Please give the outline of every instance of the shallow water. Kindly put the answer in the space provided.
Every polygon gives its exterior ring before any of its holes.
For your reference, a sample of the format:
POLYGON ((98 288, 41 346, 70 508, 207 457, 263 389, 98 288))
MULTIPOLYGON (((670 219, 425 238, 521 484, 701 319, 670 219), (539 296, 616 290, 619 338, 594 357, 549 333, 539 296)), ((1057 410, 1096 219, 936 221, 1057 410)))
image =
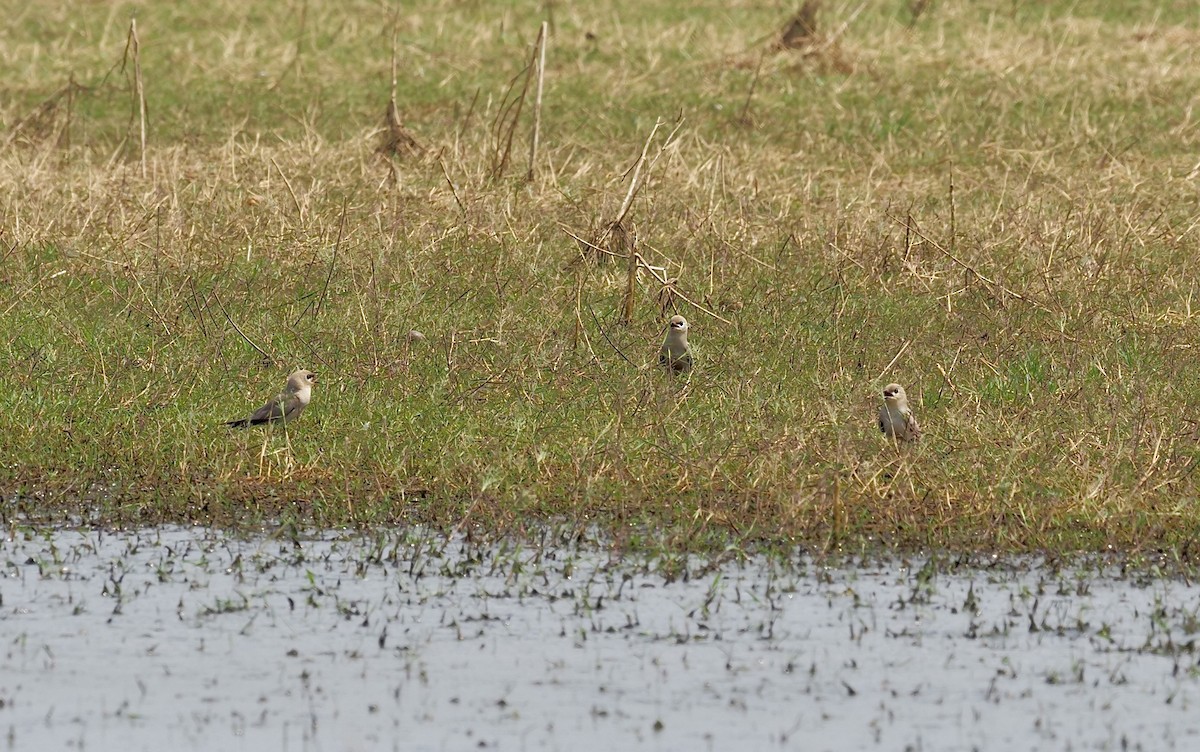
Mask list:
POLYGON ((612 560, 603 548, 522 544, 483 547, 414 534, 305 540, 243 539, 201 529, 161 529, 117 534, 67 531, 32 535, 9 531, 0 552, 0 750, 374 750, 852 749, 921 750, 1197 749, 1200 744, 1200 673, 1194 648, 1200 587, 1174 579, 1123 578, 1116 568, 1061 573, 1032 562, 978 569, 950 566, 946 561, 865 563, 831 570, 801 559, 786 568, 760 560, 708 570, 691 561, 691 576, 669 580, 653 567, 612 560))

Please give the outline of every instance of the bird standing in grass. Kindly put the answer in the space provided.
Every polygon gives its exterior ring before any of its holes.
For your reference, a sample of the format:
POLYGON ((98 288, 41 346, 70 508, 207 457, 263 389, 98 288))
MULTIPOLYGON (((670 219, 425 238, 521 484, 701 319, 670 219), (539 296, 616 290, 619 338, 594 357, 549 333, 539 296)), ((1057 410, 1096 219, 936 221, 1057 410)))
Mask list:
POLYGON ((315 373, 301 369, 290 374, 285 391, 269 401, 247 418, 239 420, 229 421, 225 425, 237 428, 281 422, 285 424, 297 418, 311 400, 311 387, 318 381, 315 373))
POLYGON ((660 350, 659 359, 659 364, 667 368, 673 373, 686 373, 691 370, 693 363, 692 351, 689 345, 687 336, 689 328, 687 321, 682 315, 675 315, 669 321, 668 330, 660 350))
POLYGON ((879 428, 887 437, 902 441, 916 441, 920 436, 920 427, 908 404, 906 392, 901 385, 893 383, 886 386, 883 391, 884 403, 879 412, 879 428))

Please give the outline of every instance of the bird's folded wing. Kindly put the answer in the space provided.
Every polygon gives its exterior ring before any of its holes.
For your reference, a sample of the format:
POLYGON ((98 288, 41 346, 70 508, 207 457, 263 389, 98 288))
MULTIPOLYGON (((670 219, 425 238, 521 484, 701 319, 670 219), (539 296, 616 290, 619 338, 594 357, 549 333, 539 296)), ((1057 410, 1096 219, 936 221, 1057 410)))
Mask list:
POLYGON ((284 406, 287 400, 286 395, 281 395, 262 406, 250 416, 249 421, 252 424, 259 424, 279 419, 285 416, 284 406))
POLYGON ((920 436, 921 430, 915 416, 911 413, 907 413, 905 416, 905 420, 908 433, 911 438, 915 439, 920 436))
POLYGON ((302 410, 306 407, 307 403, 301 399, 299 395, 291 394, 283 402, 282 416, 283 420, 288 421, 298 416, 302 410))

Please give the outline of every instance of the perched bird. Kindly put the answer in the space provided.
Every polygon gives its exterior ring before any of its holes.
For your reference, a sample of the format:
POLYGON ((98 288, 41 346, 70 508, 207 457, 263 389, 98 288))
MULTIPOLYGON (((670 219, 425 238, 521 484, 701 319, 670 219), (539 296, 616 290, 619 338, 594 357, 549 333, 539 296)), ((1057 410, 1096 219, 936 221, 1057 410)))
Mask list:
POLYGON ((906 392, 901 385, 893 383, 886 386, 883 391, 884 403, 880 410, 878 423, 881 431, 890 438, 902 441, 916 441, 920 436, 920 427, 908 404, 906 392))
POLYGON ((225 425, 236 428, 281 422, 286 424, 299 416, 311 400, 311 387, 318 381, 315 373, 301 369, 290 374, 285 391, 269 401, 247 418, 239 420, 229 421, 225 425))
POLYGON ((691 348, 688 343, 687 334, 690 326, 687 321, 682 315, 675 315, 669 321, 668 330, 659 352, 659 364, 669 369, 674 373, 687 373, 692 369, 693 359, 691 348))

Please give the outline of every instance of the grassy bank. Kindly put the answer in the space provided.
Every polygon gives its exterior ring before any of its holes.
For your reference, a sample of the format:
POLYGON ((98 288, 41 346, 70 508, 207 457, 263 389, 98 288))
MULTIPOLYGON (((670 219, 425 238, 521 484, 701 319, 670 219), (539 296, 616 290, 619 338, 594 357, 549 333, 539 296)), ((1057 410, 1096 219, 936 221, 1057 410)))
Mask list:
POLYGON ((658 529, 673 546, 729 539, 857 545, 872 541, 967 549, 1166 549, 1188 559, 1200 524, 1196 262, 1200 241, 1200 29, 1191 3, 935 3, 916 19, 904 3, 825 2, 816 39, 804 49, 772 49, 792 5, 595 2, 586 6, 428 2, 396 15, 378 3, 292 2, 137 8, 137 51, 128 43, 132 5, 7 2, 7 41, 0 53, 0 253, 0 479, 7 515, 130 523, 192 520, 231 524, 283 519, 330 524, 426 523, 508 529, 549 519, 622 531, 658 529), (617 215, 644 147, 647 156, 625 225, 636 232, 638 252, 682 293, 670 307, 690 318, 699 361, 690 381, 669 380, 651 366, 664 328, 662 283, 640 272, 625 325, 627 262, 591 250, 617 215), (298 365, 321 374, 312 406, 288 431, 231 432, 219 424, 255 408, 298 365), (921 445, 899 453, 873 429, 881 387, 903 382, 926 429, 921 445), (397 108, 423 150, 379 154, 396 38, 397 108), (543 102, 520 94, 541 21, 550 20, 543 102), (542 138, 531 178, 528 139, 538 111, 542 138))

